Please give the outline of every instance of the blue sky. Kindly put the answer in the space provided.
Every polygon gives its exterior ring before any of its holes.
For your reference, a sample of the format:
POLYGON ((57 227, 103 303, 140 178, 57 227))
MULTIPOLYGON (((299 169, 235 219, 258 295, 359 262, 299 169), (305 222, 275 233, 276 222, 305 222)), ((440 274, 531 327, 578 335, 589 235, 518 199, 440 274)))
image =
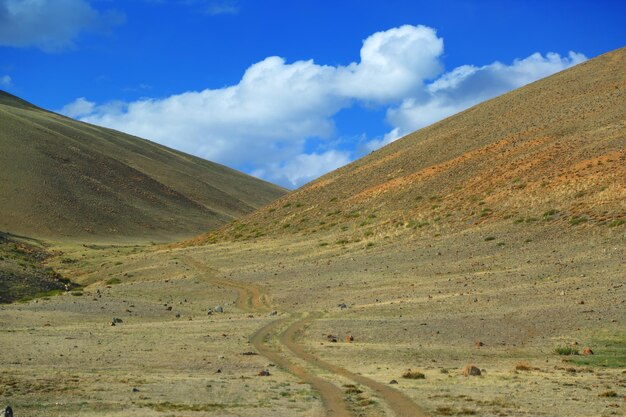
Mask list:
POLYGON ((608 51, 625 45, 626 1, 391 1, 161 0, 0 0, 0 88, 45 108, 79 119, 125 131, 244 171, 292 189, 408 133, 475 104, 608 51))

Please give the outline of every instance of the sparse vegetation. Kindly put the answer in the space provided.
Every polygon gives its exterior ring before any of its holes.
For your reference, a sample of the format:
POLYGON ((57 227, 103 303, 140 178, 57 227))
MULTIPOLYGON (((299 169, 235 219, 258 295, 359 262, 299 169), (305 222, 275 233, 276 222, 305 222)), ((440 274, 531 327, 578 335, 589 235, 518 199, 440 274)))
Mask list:
POLYGON ((554 349, 554 350, 556 354, 568 356, 569 355, 579 355, 579 350, 576 348, 572 346, 560 346, 554 349))
POLYGON ((424 374, 421 372, 409 369, 404 373, 403 373, 402 377, 406 379, 425 379, 425 374, 424 374))
POLYGON ((569 221, 570 225, 575 226, 584 223, 588 221, 587 217, 583 216, 575 216, 569 219, 569 221))

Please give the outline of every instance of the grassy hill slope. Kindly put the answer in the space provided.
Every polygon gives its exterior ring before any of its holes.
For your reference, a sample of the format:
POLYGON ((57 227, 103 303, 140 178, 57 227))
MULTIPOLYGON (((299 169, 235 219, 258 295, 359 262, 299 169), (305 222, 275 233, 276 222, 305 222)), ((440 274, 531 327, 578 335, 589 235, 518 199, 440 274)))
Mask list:
POLYGON ((284 194, 284 189, 220 165, 170 149, 152 142, 108 129, 83 123, 43 110, 0 90, 0 230, 40 237, 110 237, 114 236, 172 238, 192 235, 221 225, 268 203, 284 194))
POLYGON ((389 234, 390 229, 435 234, 493 223, 505 225, 551 224, 567 228, 588 225, 618 226, 626 220, 626 140, 625 129, 626 47, 606 54, 567 70, 481 104, 409 135, 349 165, 328 174, 249 216, 215 233, 200 237, 194 242, 286 235, 335 234, 339 242, 356 241, 389 234))

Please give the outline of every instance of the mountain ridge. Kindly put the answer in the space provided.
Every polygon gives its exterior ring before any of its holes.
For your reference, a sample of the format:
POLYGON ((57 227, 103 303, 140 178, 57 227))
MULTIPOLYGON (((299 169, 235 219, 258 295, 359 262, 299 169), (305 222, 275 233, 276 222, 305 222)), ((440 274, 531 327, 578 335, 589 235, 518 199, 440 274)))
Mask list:
POLYGON ((605 54, 566 70, 480 104, 408 135, 348 165, 329 173, 235 223, 196 239, 196 243, 226 239, 243 239, 294 234, 311 235, 326 232, 341 235, 340 241, 355 241, 367 239, 368 235, 386 235, 390 228, 424 229, 435 233, 498 221, 533 223, 546 219, 553 224, 613 224, 624 222, 626 191, 621 180, 626 177, 626 141, 623 122, 626 118, 624 99, 626 80, 621 70, 626 64, 626 47, 605 54))
POLYGON ((0 173, 2 219, 0 229, 22 234, 45 237, 64 236, 154 236, 169 238, 193 235, 248 213, 284 194, 286 190, 221 165, 127 134, 81 122, 44 110, 6 92, 0 92, 0 146, 2 150, 0 162, 4 168, 0 173))

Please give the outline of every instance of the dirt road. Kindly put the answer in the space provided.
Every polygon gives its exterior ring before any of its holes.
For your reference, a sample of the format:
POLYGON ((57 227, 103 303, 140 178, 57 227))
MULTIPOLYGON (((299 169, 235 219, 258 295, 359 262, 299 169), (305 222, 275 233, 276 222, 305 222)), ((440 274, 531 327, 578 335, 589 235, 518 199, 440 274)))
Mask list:
MULTIPOLYGON (((296 342, 297 336, 316 319, 322 315, 318 312, 313 312, 301 317, 290 314, 284 318, 278 319, 266 325, 251 336, 250 341, 261 354, 277 365, 291 373, 312 386, 320 395, 328 417, 347 417, 353 415, 346 404, 343 391, 336 385, 312 373, 303 367, 290 361, 283 349, 288 349, 291 353, 309 365, 349 379, 357 383, 368 387, 393 410, 396 417, 425 417, 426 415, 409 397, 387 385, 349 371, 341 367, 325 361, 306 351, 301 345, 296 342), (276 340, 277 345, 270 342, 276 340)), ((219 285, 232 288, 238 292, 236 304, 241 310, 249 312, 266 312, 271 309, 270 298, 259 286, 216 277, 217 271, 209 267, 202 262, 189 256, 185 258, 187 264, 207 274, 210 282, 219 285)))

